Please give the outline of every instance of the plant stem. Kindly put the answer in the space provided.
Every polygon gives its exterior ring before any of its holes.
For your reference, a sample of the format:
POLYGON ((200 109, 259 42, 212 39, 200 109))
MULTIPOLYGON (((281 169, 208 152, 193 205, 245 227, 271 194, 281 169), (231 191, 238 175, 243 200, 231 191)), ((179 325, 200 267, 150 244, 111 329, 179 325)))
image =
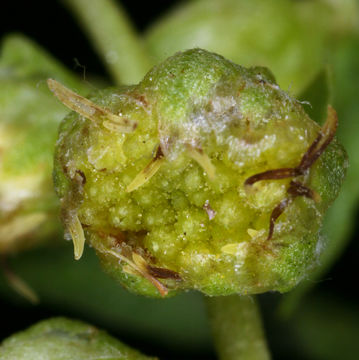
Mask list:
POLYGON ((76 16, 88 35, 98 53, 102 58, 108 70, 116 84, 134 84, 141 80, 144 75, 150 68, 151 64, 139 37, 137 36, 133 27, 122 8, 112 0, 64 0, 69 9, 76 16))
POLYGON ((231 296, 207 298, 207 302, 210 320, 216 349, 220 360, 269 360, 270 356, 264 335, 258 307, 254 297, 233 295, 231 296))

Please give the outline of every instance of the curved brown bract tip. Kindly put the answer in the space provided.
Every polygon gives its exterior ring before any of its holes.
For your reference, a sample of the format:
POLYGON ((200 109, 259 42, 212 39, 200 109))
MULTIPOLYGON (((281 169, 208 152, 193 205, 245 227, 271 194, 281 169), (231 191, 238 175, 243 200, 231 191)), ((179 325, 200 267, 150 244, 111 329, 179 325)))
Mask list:
POLYGON ((147 265, 147 269, 150 275, 151 275, 156 278, 163 279, 169 279, 178 280, 182 280, 181 276, 176 272, 172 270, 164 268, 156 267, 150 266, 152 265, 147 265))
POLYGON ((308 187, 307 187, 299 182, 292 180, 288 189, 287 192, 289 194, 293 197, 302 196, 309 198, 315 201, 316 202, 320 202, 321 198, 319 194, 313 190, 308 187))
POLYGON ((271 239, 273 236, 274 230, 274 226, 276 221, 279 217, 284 211, 289 204, 291 203, 292 199, 291 197, 286 197, 288 198, 284 198, 273 210, 271 214, 270 219, 269 232, 267 237, 267 241, 271 240, 271 239))
POLYGON ((314 162, 318 159, 328 146, 333 140, 338 126, 338 118, 336 112, 332 106, 328 105, 328 113, 326 121, 322 128, 317 137, 311 145, 303 156, 299 165, 297 168, 300 172, 304 172, 312 166, 314 162))
POLYGON ((328 115, 325 123, 316 138, 302 157, 298 166, 293 168, 282 168, 269 170, 255 174, 245 180, 244 185, 249 186, 259 181, 266 180, 274 180, 295 177, 302 175, 308 170, 321 155, 333 140, 338 126, 338 119, 336 111, 334 110, 332 106, 328 105, 328 115))
POLYGON ((255 183, 262 180, 276 180, 281 179, 298 176, 298 172, 296 168, 281 168, 279 169, 270 170, 260 173, 256 174, 246 179, 244 185, 247 186, 253 185, 255 183))
MULTIPOLYGON (((290 178, 290 177, 294 178, 304 174, 322 154, 328 146, 333 141, 338 125, 338 118, 336 112, 332 106, 328 105, 328 113, 326 121, 319 133, 308 149, 302 157, 298 166, 294 168, 282 168, 269 170, 253 175, 245 180, 244 185, 246 186, 250 186, 259 181, 264 180, 272 180, 290 178)), ((273 235, 275 222, 289 204, 298 196, 303 196, 311 199, 316 202, 320 202, 321 200, 320 194, 299 182, 292 180, 287 191, 288 197, 282 200, 273 210, 270 217, 269 233, 268 234, 267 240, 271 239, 273 235)))

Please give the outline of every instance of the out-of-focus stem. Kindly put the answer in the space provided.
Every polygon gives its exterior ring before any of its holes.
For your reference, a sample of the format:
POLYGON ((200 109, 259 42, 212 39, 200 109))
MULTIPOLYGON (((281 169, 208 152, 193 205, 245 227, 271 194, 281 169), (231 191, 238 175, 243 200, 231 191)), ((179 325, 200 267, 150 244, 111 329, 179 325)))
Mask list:
POLYGON ((254 297, 233 295, 231 296, 207 298, 208 311, 214 340, 218 355, 220 360, 269 360, 270 356, 265 339, 258 307, 254 297))
POLYGON ((15 291, 33 304, 38 304, 39 300, 38 296, 34 290, 22 279, 12 271, 7 262, 5 255, 0 255, 0 264, 2 272, 10 287, 15 291))
POLYGON ((78 19, 91 40, 99 55, 102 57, 107 68, 114 80, 118 84, 133 84, 139 82, 141 79, 150 68, 151 64, 142 44, 127 16, 121 6, 112 0, 63 0, 66 5, 74 14, 78 19))

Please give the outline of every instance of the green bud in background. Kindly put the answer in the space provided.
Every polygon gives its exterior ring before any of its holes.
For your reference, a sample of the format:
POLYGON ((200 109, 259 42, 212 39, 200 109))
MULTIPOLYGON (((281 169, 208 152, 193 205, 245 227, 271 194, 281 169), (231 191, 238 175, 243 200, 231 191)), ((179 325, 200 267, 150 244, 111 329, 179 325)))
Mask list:
POLYGON ((339 1, 302 1, 280 0, 199 0, 188 2, 183 2, 161 18, 149 28, 145 35, 148 51, 156 61, 162 61, 168 56, 177 51, 195 47, 201 47, 221 54, 234 62, 248 66, 259 65, 268 67, 275 73, 279 86, 285 90, 289 89, 297 94, 306 87, 321 69, 323 65, 328 59, 328 48, 332 47, 345 32, 359 28, 357 15, 359 10, 357 0, 339 1))
POLYGON ((60 230, 58 215, 58 201, 53 190, 51 173, 52 167, 53 150, 56 138, 58 125, 67 112, 49 93, 45 81, 50 76, 56 76, 69 86, 73 87, 82 93, 85 89, 84 85, 40 48, 29 40, 19 35, 11 35, 3 40, 0 62, 0 212, 0 254, 5 254, 33 246, 33 244, 60 230))
POLYGON ((320 231, 324 213, 339 191, 347 164, 344 149, 333 139, 337 124, 336 112, 329 106, 326 124, 321 128, 308 117, 299 102, 280 89, 269 70, 262 68, 244 68, 216 54, 198 48, 176 54, 152 69, 138 85, 99 91, 89 99, 85 99, 53 80, 49 80, 49 87, 62 102, 75 112, 68 115, 61 124, 56 150, 54 174, 56 189, 61 201, 63 222, 75 245, 75 257, 80 259, 86 237, 97 252, 105 269, 131 291, 150 296, 167 296, 179 290, 196 289, 208 295, 254 294, 272 290, 284 292, 294 287, 314 266, 322 247, 320 231))
POLYGON ((0 355, 2 360, 37 360, 41 359, 52 360, 77 360, 100 359, 123 360, 136 360, 155 359, 143 355, 117 340, 112 337, 105 332, 83 322, 61 318, 54 318, 48 320, 42 321, 26 330, 11 336, 0 345, 0 355))

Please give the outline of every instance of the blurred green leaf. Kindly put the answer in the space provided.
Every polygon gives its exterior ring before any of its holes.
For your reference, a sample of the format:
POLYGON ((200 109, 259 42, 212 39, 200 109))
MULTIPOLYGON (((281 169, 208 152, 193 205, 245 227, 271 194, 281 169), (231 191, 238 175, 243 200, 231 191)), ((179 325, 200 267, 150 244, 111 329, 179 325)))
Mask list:
POLYGON ((327 109, 329 104, 331 104, 332 96, 332 89, 330 77, 329 67, 327 66, 320 71, 309 85, 298 97, 310 118, 317 122, 318 124, 323 125, 327 116, 327 109))
POLYGON ((297 93, 306 86, 322 67, 326 45, 325 40, 331 13, 329 5, 316 1, 262 0, 198 0, 181 3, 166 14, 150 27, 145 34, 145 39, 149 52, 157 62, 163 60, 177 51, 196 47, 200 47, 217 53, 243 66, 251 66, 255 65, 268 67, 274 74, 280 87, 297 93))
MULTIPOLYGON (((144 339, 158 345, 171 347, 173 349, 199 350, 209 346, 210 338, 204 305, 200 294, 192 292, 179 295, 169 299, 149 299, 131 294, 122 288, 106 274, 101 269, 94 251, 87 248, 83 257, 80 261, 74 261, 72 244, 63 247, 45 248, 35 250, 17 255, 10 263, 14 272, 23 278, 38 294, 41 302, 41 306, 53 309, 68 316, 80 318, 106 329, 116 334, 126 333, 126 335, 144 339)), ((9 291, 8 287, 4 280, 0 278, 0 297, 19 304, 20 299, 13 293, 9 291)))
POLYGON ((358 359, 359 349, 359 312, 358 307, 330 294, 321 294, 316 291, 315 295, 307 299, 300 307, 292 319, 290 325, 294 332, 297 343, 297 347, 301 349, 306 358, 321 360, 354 360, 358 359))

